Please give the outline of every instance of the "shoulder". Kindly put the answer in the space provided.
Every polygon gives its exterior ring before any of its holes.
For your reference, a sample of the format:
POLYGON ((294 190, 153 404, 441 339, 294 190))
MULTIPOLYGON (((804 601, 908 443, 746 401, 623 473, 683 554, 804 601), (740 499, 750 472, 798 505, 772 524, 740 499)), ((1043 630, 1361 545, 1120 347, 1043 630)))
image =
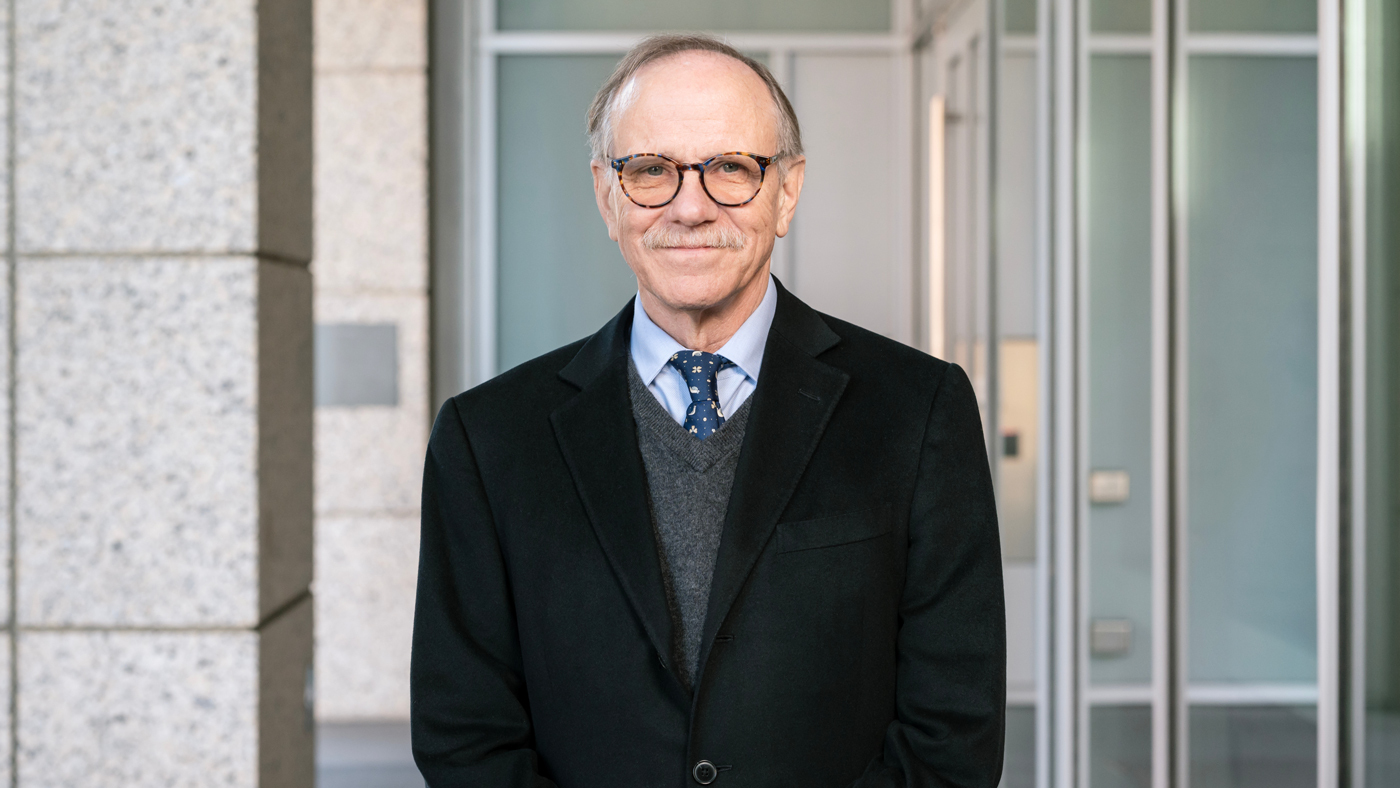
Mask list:
POLYGON ((819 311, 820 318, 841 340, 820 356, 819 360, 841 369, 851 376, 852 383, 873 387, 887 397, 911 397, 922 400, 931 398, 946 378, 959 376, 962 372, 957 366, 903 343, 819 311))
POLYGON ((545 418, 578 390, 560 378, 560 371, 574 359, 587 341, 586 337, 523 363, 447 400, 440 409, 434 429, 434 437, 454 422, 471 432, 494 427, 507 430, 520 422, 545 418))

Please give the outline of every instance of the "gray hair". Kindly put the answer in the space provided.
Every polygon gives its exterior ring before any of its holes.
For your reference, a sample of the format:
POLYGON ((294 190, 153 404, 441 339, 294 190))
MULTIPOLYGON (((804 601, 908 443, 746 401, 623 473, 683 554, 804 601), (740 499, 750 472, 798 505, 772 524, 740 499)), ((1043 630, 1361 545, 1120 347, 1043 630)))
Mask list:
POLYGON ((669 34, 647 37, 629 51, 597 93, 587 113, 587 132, 594 161, 605 162, 609 159, 608 149, 611 145, 616 113, 625 107, 632 97, 624 94, 624 89, 643 66, 665 57, 690 51, 714 52, 740 61, 754 71, 766 84, 774 103, 779 138, 778 165, 782 168, 787 159, 802 154, 800 129, 796 114, 781 87, 765 65, 712 36, 695 34, 669 34))

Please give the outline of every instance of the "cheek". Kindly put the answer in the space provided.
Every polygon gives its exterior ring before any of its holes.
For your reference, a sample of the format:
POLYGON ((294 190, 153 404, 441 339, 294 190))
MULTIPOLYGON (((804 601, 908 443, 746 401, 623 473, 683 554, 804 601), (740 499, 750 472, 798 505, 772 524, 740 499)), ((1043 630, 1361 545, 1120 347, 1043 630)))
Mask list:
POLYGON ((640 244, 641 236, 645 233, 652 223, 651 218, 641 215, 637 211, 628 210, 626 206, 618 205, 615 214, 617 227, 621 236, 620 240, 626 244, 640 244))
POLYGON ((745 233, 762 241, 768 240, 774 236, 776 228, 776 206, 766 202, 758 205, 756 200, 751 206, 753 210, 744 216, 742 227, 745 233))

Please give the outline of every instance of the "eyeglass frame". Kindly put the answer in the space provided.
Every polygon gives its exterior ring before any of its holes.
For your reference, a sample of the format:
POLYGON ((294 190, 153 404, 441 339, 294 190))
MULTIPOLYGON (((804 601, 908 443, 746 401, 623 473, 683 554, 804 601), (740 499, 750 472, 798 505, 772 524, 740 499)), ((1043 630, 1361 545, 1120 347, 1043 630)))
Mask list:
POLYGON ((659 153, 636 153, 609 161, 610 167, 617 173, 619 186, 630 201, 640 207, 652 209, 666 206, 678 196, 684 184, 685 171, 696 171, 703 191, 713 202, 723 207, 741 207, 753 201, 761 192, 766 176, 766 168, 782 155, 764 156, 746 151, 730 151, 717 154, 700 163, 686 164, 659 153), (710 193, 704 179, 704 168, 719 157, 742 155, 753 159, 760 167, 760 181, 754 194, 745 201, 738 203, 722 203, 710 193), (672 196, 662 203, 647 205, 639 202, 631 196, 621 178, 623 165, 630 160, 648 156, 660 158, 670 162, 676 166, 678 176, 677 187, 672 196))

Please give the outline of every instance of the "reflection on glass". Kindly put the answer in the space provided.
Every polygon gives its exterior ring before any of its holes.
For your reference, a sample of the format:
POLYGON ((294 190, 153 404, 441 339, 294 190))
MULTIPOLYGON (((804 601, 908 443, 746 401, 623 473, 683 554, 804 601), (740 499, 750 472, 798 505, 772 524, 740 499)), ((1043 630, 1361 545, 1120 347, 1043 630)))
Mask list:
POLYGON ((683 3, 648 0, 595 0, 586 3, 575 0, 496 0, 497 25, 500 30, 709 30, 754 31, 888 31, 891 24, 889 0, 689 0, 683 3))
POLYGON ((1152 25, 1152 0, 1091 0, 1090 9, 1090 28, 1092 33, 1150 33, 1152 25))
POLYGON ((1400 224, 1394 220, 1400 213, 1400 103, 1393 98, 1400 94, 1400 14, 1390 0, 1372 0, 1367 10, 1373 29, 1368 67, 1368 196, 1367 302, 1366 527, 1366 759, 1366 776, 1362 784, 1370 788, 1400 785, 1400 485, 1395 482, 1400 476, 1400 224))
POLYGON ((1190 784, 1192 788, 1314 788, 1317 783, 1316 738, 1316 713, 1312 707, 1251 706, 1194 706, 1189 713, 1190 784))
POLYGON ((989 279, 979 231, 983 227, 978 209, 984 199, 986 184, 982 182, 980 165, 983 153, 981 121, 987 115, 980 103, 983 95, 979 41, 974 40, 956 57, 949 60, 946 72, 946 97, 949 122, 945 130, 946 158, 949 198, 946 202, 948 358, 966 370, 985 412, 989 371, 987 361, 990 300, 988 290, 989 279))
POLYGON ((1001 338, 999 346, 1000 394, 999 422, 1000 426, 999 473, 997 492, 999 523, 1001 527, 1004 561, 1031 564, 1036 556, 1036 462, 1039 445, 1038 415, 1039 357, 1035 338, 1001 338))
POLYGON ((1087 220, 1088 340, 1088 460, 1090 464, 1088 534, 1089 553, 1090 677, 1094 683, 1147 683, 1151 681, 1152 563, 1151 414, 1152 390, 1151 335, 1152 298, 1151 289, 1151 70, 1147 55, 1091 57, 1089 85, 1087 220), (1103 479, 1121 481, 1116 490, 1103 490, 1103 479), (1113 628, 1117 637, 1099 637, 1106 627, 1113 628))
POLYGON ((1035 561, 1036 463, 1039 444, 1038 418, 1039 364, 1036 336, 1036 304, 1035 231, 1036 59, 1033 53, 1003 54, 998 100, 997 237, 997 303, 999 346, 999 425, 998 510, 1003 538, 1003 558, 1010 563, 1035 561))
POLYGON ((597 330, 622 307, 636 290, 636 283, 596 210, 588 162, 590 155, 581 124, 589 101, 617 63, 614 56, 508 56, 499 58, 498 77, 497 229, 498 247, 498 370, 504 370, 597 330))
POLYGON ((1090 709, 1090 788, 1151 788, 1151 707, 1143 706, 1097 706, 1090 709))
MULTIPOLYGON (((1034 49, 999 53, 1001 74, 997 84, 996 171, 996 290, 998 389, 996 454, 998 511, 1002 534, 1007 622, 1007 683, 1014 705, 1007 709, 1007 731, 1003 788, 1032 788, 1035 784, 1035 723, 1036 499, 1039 444, 1039 352, 1037 335, 1036 208, 1036 92, 1037 60, 1034 49)), ((1017 24, 1023 32, 1034 32, 1034 1, 1007 0, 1007 30, 1017 24)))
POLYGON ((1187 393, 1186 488, 1189 675, 1192 682, 1316 682, 1315 515, 1317 409, 1317 128, 1315 59, 1303 57, 1194 56, 1189 63, 1187 123, 1186 366, 1187 393))
POLYGON ((1307 33, 1316 31, 1318 8, 1316 0, 1190 0, 1189 14, 1189 27, 1192 32, 1206 32, 1307 33))
POLYGON ((1037 10, 1037 0, 1004 0, 1004 31, 1011 34, 1032 34, 1036 32, 1037 10))

